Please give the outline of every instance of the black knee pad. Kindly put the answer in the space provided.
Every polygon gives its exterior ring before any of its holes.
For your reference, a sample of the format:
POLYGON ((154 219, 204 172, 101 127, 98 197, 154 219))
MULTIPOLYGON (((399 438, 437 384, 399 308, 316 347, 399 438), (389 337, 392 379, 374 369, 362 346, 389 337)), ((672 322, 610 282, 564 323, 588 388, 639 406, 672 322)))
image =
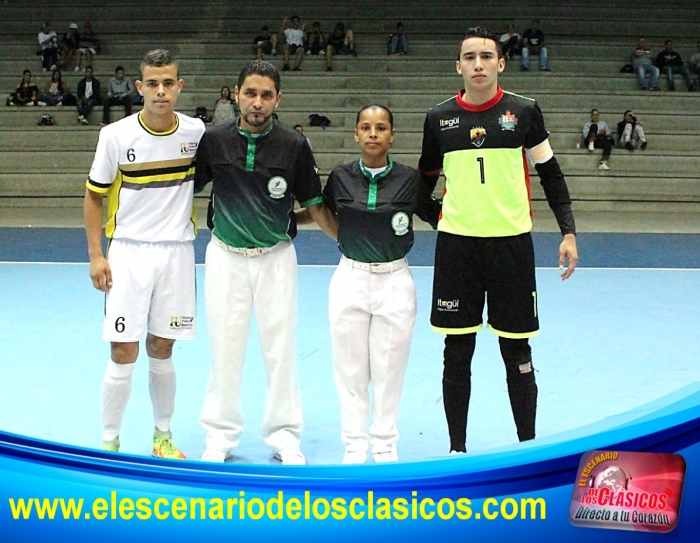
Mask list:
POLYGON ((469 380, 471 375, 470 367, 475 348, 476 338, 476 334, 464 334, 460 335, 447 335, 445 339, 443 378, 456 382, 464 382, 469 380))

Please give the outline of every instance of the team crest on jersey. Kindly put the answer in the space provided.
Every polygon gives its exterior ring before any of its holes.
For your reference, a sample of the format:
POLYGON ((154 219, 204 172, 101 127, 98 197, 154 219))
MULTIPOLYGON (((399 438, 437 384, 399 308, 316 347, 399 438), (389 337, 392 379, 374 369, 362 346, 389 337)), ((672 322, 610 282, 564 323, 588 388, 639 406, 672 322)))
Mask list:
POLYGON ((174 316, 171 316, 170 321, 170 329, 175 330, 192 329, 194 324, 194 317, 182 316, 178 317, 174 316))
POLYGON ((517 125, 518 121, 517 117, 508 110, 499 119, 499 123, 502 131, 514 131, 517 125))
POLYGON ((470 130, 471 143, 478 148, 482 146, 486 138, 486 132, 485 128, 481 127, 475 127, 470 130))
POLYGON ((181 155, 187 155, 196 153, 198 146, 198 142, 181 142, 180 145, 181 155))
POLYGON ((280 199, 284 197, 287 190, 288 186, 286 179, 280 176, 275 176, 269 180, 267 185, 269 194, 270 197, 274 199, 280 199))
POLYGON ((398 212, 393 215, 391 220, 391 224, 396 236, 402 236, 408 233, 410 224, 409 217, 405 212, 398 212))

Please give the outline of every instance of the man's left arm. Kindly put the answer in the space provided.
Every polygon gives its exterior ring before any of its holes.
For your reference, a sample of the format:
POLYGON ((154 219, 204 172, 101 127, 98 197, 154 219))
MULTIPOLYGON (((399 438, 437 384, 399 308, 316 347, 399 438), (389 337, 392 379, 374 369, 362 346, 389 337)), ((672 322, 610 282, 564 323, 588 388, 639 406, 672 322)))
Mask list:
POLYGON ((559 265, 560 269, 566 268, 561 275, 563 281, 567 279, 575 272, 578 260, 578 254, 576 240, 576 227, 568 188, 562 171, 547 139, 532 148, 526 150, 537 171, 547 200, 555 216, 563 238, 559 248, 559 265))
MULTIPOLYGON (((338 234, 338 222, 337 217, 325 203, 311 204, 304 209, 308 212, 309 217, 330 237, 337 242, 338 234)), ((303 213, 301 215, 303 218, 303 213)), ((302 218, 302 223, 304 222, 302 218)))

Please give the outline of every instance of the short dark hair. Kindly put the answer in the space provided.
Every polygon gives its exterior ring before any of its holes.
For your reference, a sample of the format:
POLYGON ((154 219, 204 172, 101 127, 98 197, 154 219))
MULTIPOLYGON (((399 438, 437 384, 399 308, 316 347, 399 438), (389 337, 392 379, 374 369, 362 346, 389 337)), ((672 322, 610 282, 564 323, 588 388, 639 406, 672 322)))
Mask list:
POLYGON ((499 59, 503 58, 503 54, 499 39, 496 34, 490 31, 486 27, 480 26, 468 28, 459 44, 458 55, 458 61, 461 57, 461 48, 464 41, 473 37, 493 40, 496 46, 497 54, 499 59))
POLYGON ((298 22, 300 19, 298 15, 292 15, 291 17, 291 21, 294 21, 296 19, 298 22))
POLYGON ((177 75, 179 78, 179 67, 172 57, 169 51, 165 49, 155 49, 146 53, 140 65, 140 74, 143 78, 143 71, 146 66, 155 67, 161 67, 173 64, 177 67, 177 75))
POLYGON ((269 31, 269 27, 267 25, 263 25, 261 28, 261 31, 269 31))
POLYGON ((600 111, 596 108, 593 108, 590 112, 591 114, 595 112, 599 112, 600 111))
POLYGON ((380 104, 374 103, 365 106, 358 111, 356 118, 356 125, 359 123, 361 114, 365 111, 369 109, 381 109, 385 111, 388 115, 391 128, 393 129, 394 123, 393 114, 389 108, 380 104))
POLYGON ((247 62, 243 69, 239 73, 237 84, 239 90, 241 89, 247 77, 251 75, 257 75, 272 79, 275 85, 276 92, 279 93, 281 84, 279 71, 277 69, 273 64, 267 61, 255 59, 247 62))
POLYGON ((296 124, 292 127, 296 130, 298 128, 302 128, 303 131, 303 125, 299 124, 296 124))
POLYGON ((119 65, 115 68, 115 73, 119 72, 120 71, 125 71, 123 66, 119 65))

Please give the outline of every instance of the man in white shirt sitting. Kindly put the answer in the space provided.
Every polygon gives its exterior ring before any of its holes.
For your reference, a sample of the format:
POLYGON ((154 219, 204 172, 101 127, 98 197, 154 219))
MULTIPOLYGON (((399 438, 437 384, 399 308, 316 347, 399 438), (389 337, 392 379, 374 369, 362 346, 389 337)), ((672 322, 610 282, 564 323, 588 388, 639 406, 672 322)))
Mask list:
POLYGON ((290 68, 289 64, 290 54, 295 55, 295 64, 292 71, 300 71, 304 56, 304 43, 306 38, 305 25, 301 26, 299 17, 294 14, 291 18, 291 26, 288 26, 290 19, 285 17, 279 32, 280 36, 284 35, 286 39, 284 47, 284 64, 281 71, 288 71, 290 68))

